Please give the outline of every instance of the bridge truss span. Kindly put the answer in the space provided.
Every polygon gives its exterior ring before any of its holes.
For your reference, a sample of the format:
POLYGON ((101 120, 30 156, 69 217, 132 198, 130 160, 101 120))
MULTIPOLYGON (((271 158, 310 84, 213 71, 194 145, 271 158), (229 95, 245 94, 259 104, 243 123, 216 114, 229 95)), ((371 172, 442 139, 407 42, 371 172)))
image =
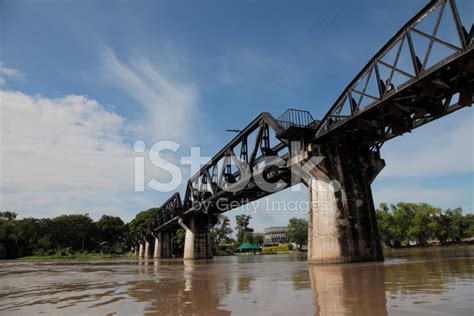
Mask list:
POLYGON ((181 205, 180 194, 176 193, 162 205, 157 213, 157 221, 156 230, 176 224, 179 217, 198 213, 221 213, 261 198, 286 188, 291 184, 291 177, 288 162, 291 155, 291 149, 292 141, 299 145, 293 145, 293 152, 301 151, 304 146, 303 142, 313 135, 317 123, 308 112, 294 109, 290 109, 277 119, 268 113, 262 113, 258 116, 222 149, 187 182, 186 190, 183 203, 181 205))
POLYGON ((434 0, 427 5, 405 25, 396 34, 366 65, 343 92, 324 117, 315 134, 315 142, 358 142, 366 145, 379 147, 386 141, 463 107, 472 105, 472 94, 474 66, 473 55, 473 38, 474 28, 465 21, 461 21, 454 0, 434 0))

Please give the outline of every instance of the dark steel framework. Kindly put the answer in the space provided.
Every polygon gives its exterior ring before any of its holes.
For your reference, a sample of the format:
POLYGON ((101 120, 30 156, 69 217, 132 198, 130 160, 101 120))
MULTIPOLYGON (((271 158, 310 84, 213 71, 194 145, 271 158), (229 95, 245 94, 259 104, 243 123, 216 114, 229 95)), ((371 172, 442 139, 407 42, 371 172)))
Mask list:
MULTIPOLYGON (((291 140, 302 136, 293 129, 301 128, 303 117, 309 126, 314 121, 309 113, 310 112, 292 109, 285 112, 285 116, 278 118, 283 120, 278 120, 268 113, 262 113, 247 126, 189 180, 187 184, 184 201, 181 205, 180 193, 176 193, 161 206, 157 214, 156 230, 176 224, 179 217, 198 212, 208 212, 217 213, 227 211, 226 205, 233 203, 244 204, 258 199, 287 187, 291 181, 290 171, 287 167, 291 140), (270 185, 270 190, 260 189, 255 180, 262 177, 270 185), (279 162, 279 167, 268 167, 276 158, 279 162), (221 207, 217 206, 218 201, 224 202, 221 207)), ((314 128, 306 127, 311 129, 314 134, 314 128)))
POLYGON ((308 112, 290 109, 277 119, 268 113, 262 113, 237 135, 188 181, 183 204, 178 192, 163 204, 157 214, 155 230, 175 227, 179 217, 201 212, 219 213, 226 210, 217 209, 217 200, 250 202, 270 194, 256 185, 254 178, 259 176, 274 184, 273 192, 286 188, 291 182, 289 160, 296 153, 301 152, 309 142, 316 144, 348 143, 366 146, 377 152, 384 142, 390 139, 459 109, 472 104, 474 87, 473 32, 472 22, 468 33, 461 21, 454 0, 436 0, 431 2, 397 32, 393 38, 373 57, 344 91, 321 121, 314 120, 308 112), (268 167, 269 157, 278 157, 281 165, 268 167), (454 25, 455 35, 446 38, 446 25, 454 25), (418 46, 421 41, 427 42, 423 50, 418 46), (292 141, 297 141, 298 146, 293 146, 292 141))
POLYGON ((343 92, 322 120, 313 139, 318 142, 352 142, 356 141, 378 148, 386 141, 472 103, 473 79, 473 27, 471 22, 469 33, 462 24, 454 0, 437 0, 431 2, 398 31, 395 35, 367 64, 343 92), (451 31, 455 32, 447 40, 446 35, 451 31), (454 101, 454 95, 459 95, 458 100, 454 101))

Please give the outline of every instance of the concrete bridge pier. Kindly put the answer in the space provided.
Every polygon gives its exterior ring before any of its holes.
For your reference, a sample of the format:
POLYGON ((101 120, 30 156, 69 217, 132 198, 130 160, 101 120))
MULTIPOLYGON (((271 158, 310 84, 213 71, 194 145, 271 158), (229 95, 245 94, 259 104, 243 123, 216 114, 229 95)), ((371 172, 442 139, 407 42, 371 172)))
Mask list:
POLYGON ((184 251, 183 259, 211 259, 213 256, 213 247, 211 237, 209 232, 216 220, 215 216, 207 214, 202 214, 191 217, 185 221, 180 217, 179 222, 180 226, 186 231, 184 251))
POLYGON ((138 256, 139 258, 143 258, 144 256, 145 246, 143 241, 140 241, 139 245, 138 256))
POLYGON ((150 242, 148 238, 145 239, 144 256, 145 258, 149 258, 150 256, 150 242))
POLYGON ((383 261, 383 254, 378 232, 374 204, 370 185, 385 164, 378 153, 365 148, 347 145, 337 145, 332 147, 317 148, 313 155, 324 156, 323 161, 311 169, 309 179, 304 180, 308 184, 309 198, 308 259, 309 263, 333 263, 367 261, 383 261))
POLYGON ((154 238, 154 248, 153 257, 155 258, 159 258, 160 249, 159 244, 159 239, 155 233, 152 233, 152 235, 154 238))
POLYGON ((174 234, 170 231, 161 231, 152 234, 155 239, 154 250, 153 258, 159 259, 172 258, 172 234, 174 234))

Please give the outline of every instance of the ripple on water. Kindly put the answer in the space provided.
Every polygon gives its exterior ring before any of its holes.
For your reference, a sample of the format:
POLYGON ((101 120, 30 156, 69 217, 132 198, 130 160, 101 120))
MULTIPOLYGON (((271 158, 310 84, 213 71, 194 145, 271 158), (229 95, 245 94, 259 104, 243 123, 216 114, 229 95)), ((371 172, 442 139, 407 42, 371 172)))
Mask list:
POLYGON ((431 249, 391 251, 386 253, 387 262, 334 265, 307 265, 305 256, 289 255, 226 257, 208 261, 184 262, 180 260, 149 261, 141 260, 61 261, 28 262, 24 261, 8 261, 0 263, 0 313, 13 315, 48 314, 117 314, 135 315, 144 313, 166 315, 186 314, 245 315, 260 313, 276 315, 301 314, 337 315, 352 314, 371 315, 431 313, 465 315, 473 316, 472 295, 474 287, 474 246, 431 249))

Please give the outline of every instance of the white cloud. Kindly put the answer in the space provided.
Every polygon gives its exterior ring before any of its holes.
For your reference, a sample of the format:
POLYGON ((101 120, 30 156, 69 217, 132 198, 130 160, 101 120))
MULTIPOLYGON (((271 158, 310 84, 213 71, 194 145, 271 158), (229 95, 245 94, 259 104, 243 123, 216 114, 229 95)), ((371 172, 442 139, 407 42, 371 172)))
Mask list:
POLYGON ((473 152, 474 144, 474 135, 473 131, 474 121, 474 116, 471 108, 467 108, 457 112, 414 131, 413 134, 406 134, 387 143, 382 150, 382 156, 385 158, 387 165, 377 179, 400 178, 428 176, 426 177, 461 174, 474 171, 474 156, 473 152))
POLYGON ((0 87, 5 85, 8 79, 20 80, 24 80, 24 76, 19 70, 11 68, 6 67, 1 61, 0 64, 0 87))
POLYGON ((126 125, 124 118, 107 110, 96 101, 83 96, 71 95, 62 98, 52 99, 38 96, 32 97, 19 92, 0 91, 0 120, 1 124, 0 137, 0 209, 13 209, 24 216, 52 216, 68 212, 85 212, 104 211, 123 216, 128 219, 137 209, 129 209, 130 205, 140 208, 153 206, 150 200, 134 191, 134 152, 130 145, 124 142, 122 132, 126 125))
POLYGON ((198 95, 197 90, 192 84, 170 79, 170 77, 164 75, 161 69, 145 58, 141 57, 130 58, 127 63, 120 60, 113 51, 108 48, 104 48, 102 52, 106 72, 108 77, 126 93, 136 100, 143 108, 146 112, 145 119, 138 123, 140 131, 151 136, 155 140, 169 139, 177 141, 183 141, 192 136, 192 122, 198 112, 197 107, 198 95))
POLYGON ((132 150, 123 143, 121 133, 125 123, 123 118, 106 110, 94 100, 88 99, 82 96, 71 95, 58 99, 51 99, 40 97, 31 97, 19 92, 0 91, 0 98, 2 105, 2 126, 1 137, 2 143, 1 156, 3 175, 7 188, 14 187, 26 190, 45 190, 53 188, 60 190, 79 188, 86 186, 92 189, 100 187, 117 188, 126 178, 130 178, 133 174, 116 173, 116 169, 127 169, 127 159, 132 159, 132 150))
MULTIPOLYGON (((141 120, 131 121, 107 109, 96 101, 82 95, 70 95, 55 99, 39 96, 30 96, 17 91, 0 90, 0 209, 9 209, 19 212, 21 216, 54 216, 65 213, 84 212, 97 216, 104 212, 118 215, 127 220, 131 219, 137 211, 155 206, 167 198, 170 193, 134 192, 134 159, 136 154, 128 140, 153 137, 152 141, 168 139, 184 142, 196 131, 188 128, 196 112, 198 95, 195 87, 171 79, 144 58, 134 58, 122 63, 110 49, 104 49, 103 54, 108 76, 143 107, 141 120)), ((149 160, 145 158, 145 182, 152 177, 166 182, 170 176, 167 172, 152 166, 149 160)), ((9 78, 22 79, 22 72, 0 65, 0 87, 9 78)), ((167 159, 176 163, 179 158, 167 155, 167 159)), ((188 177, 186 168, 183 176, 188 177)), ((142 155, 148 156, 147 149, 142 155)))

